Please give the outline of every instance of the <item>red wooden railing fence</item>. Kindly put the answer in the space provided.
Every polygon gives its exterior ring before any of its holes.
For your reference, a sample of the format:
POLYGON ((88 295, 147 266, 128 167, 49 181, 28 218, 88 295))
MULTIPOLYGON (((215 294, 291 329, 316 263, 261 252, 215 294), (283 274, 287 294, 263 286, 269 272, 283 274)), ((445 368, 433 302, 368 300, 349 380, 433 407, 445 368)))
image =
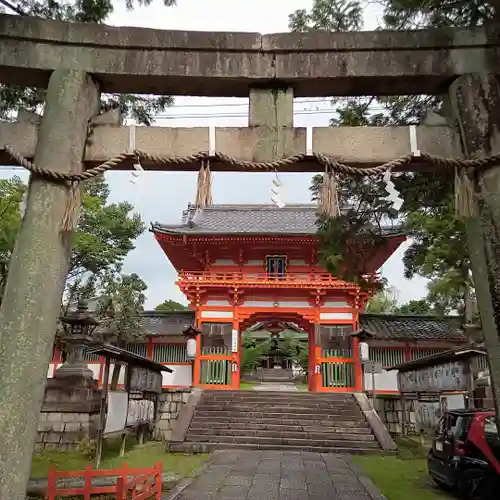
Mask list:
POLYGON ((154 467, 144 468, 130 468, 124 463, 121 469, 94 470, 90 464, 85 470, 75 471, 57 471, 53 465, 49 469, 47 494, 45 499, 50 500, 66 496, 82 496, 84 500, 91 500, 91 495, 104 494, 115 494, 117 500, 160 500, 162 489, 162 462, 157 462, 154 467), (57 488, 57 480, 68 478, 84 478, 84 486, 77 488, 57 488), (92 479, 98 477, 117 477, 117 484, 106 486, 92 486, 92 479), (128 498, 126 494, 132 494, 128 498))

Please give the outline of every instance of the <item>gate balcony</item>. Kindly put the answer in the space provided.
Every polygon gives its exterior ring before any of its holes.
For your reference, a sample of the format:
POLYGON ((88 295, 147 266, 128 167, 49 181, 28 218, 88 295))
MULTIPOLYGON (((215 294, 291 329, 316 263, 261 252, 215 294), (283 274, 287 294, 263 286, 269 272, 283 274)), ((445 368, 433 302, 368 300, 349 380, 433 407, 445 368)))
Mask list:
MULTIPOLYGON (((177 284, 182 290, 196 286, 224 287, 243 286, 249 288, 312 288, 351 290, 356 290, 357 286, 355 284, 342 281, 327 273, 285 273, 280 275, 267 273, 249 273, 243 272, 221 273, 210 271, 199 271, 187 272, 181 271, 177 280, 177 284)), ((379 280, 379 274, 370 276, 375 283, 379 280)))

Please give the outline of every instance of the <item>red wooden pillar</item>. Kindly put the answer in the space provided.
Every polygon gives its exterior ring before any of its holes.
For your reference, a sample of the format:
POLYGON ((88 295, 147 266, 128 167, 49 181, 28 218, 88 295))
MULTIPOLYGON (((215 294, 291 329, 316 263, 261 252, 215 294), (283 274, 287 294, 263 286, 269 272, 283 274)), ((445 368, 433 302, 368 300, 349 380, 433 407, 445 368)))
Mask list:
POLYGON ((353 340, 352 350, 353 349, 354 368, 355 380, 355 388, 354 388, 356 392, 363 392, 363 372, 362 363, 360 358, 359 345, 359 338, 355 337, 353 340))
POLYGON ((308 390, 313 393, 314 389, 314 361, 313 363, 314 355, 314 333, 313 328, 310 328, 308 332, 308 390))
POLYGON ((232 326, 231 351, 231 389, 240 389, 240 371, 241 349, 241 333, 239 330, 239 322, 237 318, 234 318, 232 326), (237 336, 237 343, 236 341, 237 352, 233 352, 233 335, 235 335, 235 331, 237 336))
MULTIPOLYGON (((192 386, 195 387, 199 386, 201 381, 201 362, 200 358, 202 350, 202 334, 198 334, 196 338, 196 358, 194 361, 194 367, 192 372, 193 374, 192 386)), ((195 325, 198 330, 202 331, 202 324, 199 317, 199 311, 197 308, 196 312, 195 325)))

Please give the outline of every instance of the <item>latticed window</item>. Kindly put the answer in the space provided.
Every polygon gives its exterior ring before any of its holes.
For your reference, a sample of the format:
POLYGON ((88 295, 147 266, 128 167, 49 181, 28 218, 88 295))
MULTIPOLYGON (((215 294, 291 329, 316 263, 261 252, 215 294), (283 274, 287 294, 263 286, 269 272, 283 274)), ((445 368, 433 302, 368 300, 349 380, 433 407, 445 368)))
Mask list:
POLYGON ((181 363, 188 362, 186 344, 154 344, 153 353, 153 361, 160 363, 181 363))
POLYGON ((232 330, 232 323, 204 323, 202 326, 202 354, 225 354, 230 351, 230 347, 232 330))
POLYGON ((410 360, 414 360, 423 358, 429 356, 433 355, 438 354, 447 350, 449 349, 439 348, 411 348, 410 351, 410 360))
POLYGON ((147 344, 141 343, 128 343, 126 346, 126 350, 127 350, 135 354, 145 357, 147 357, 147 344))
POLYGON ((353 331, 352 325, 322 325, 319 327, 320 341, 324 357, 352 357, 352 337, 347 335, 353 331))
POLYGON ((401 363, 405 362, 405 352, 404 348, 398 348, 370 347, 369 354, 370 360, 381 363, 384 368, 390 367, 401 363))

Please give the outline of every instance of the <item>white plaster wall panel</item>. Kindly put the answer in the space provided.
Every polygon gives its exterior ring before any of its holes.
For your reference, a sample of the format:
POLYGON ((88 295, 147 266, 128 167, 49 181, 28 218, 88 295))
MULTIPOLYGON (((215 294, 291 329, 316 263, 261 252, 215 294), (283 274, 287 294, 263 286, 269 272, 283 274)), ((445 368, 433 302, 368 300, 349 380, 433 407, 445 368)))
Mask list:
POLYGON ((262 260, 248 260, 246 264, 249 266, 264 266, 264 261, 262 260))
POLYGON ((326 308, 344 308, 351 307, 351 305, 345 301, 340 301, 328 300, 330 301, 325 301, 323 307, 326 308))
POLYGON ((233 314, 232 311, 202 311, 201 314, 201 318, 233 318, 233 314))
POLYGON ((213 265, 228 266, 237 266, 237 263, 230 259, 216 259, 213 265))
POLYGON ((166 366, 172 369, 173 371, 172 373, 162 372, 163 382, 162 381, 163 386, 176 386, 189 387, 192 382, 192 369, 191 365, 167 365, 166 366))
MULTIPOLYGON (((125 380, 125 376, 126 366, 124 365, 122 365, 119 376, 118 383, 118 384, 123 385, 125 380)), ((109 382, 110 384, 112 379, 114 368, 114 364, 110 364, 109 378, 109 382)))
POLYGON ((289 266, 303 266, 307 265, 305 261, 300 259, 292 259, 288 261, 289 266))
POLYGON ((352 320, 353 316, 352 313, 348 312, 322 312, 324 313, 320 313, 320 320, 352 320))
POLYGON ((275 302, 273 301, 269 301, 249 300, 245 300, 243 305, 246 307, 274 307, 275 302))
POLYGON ((206 303, 207 306, 229 306, 231 305, 229 301, 230 300, 216 299, 208 299, 206 303))
POLYGON ((309 303, 308 301, 279 301, 277 305, 281 308, 308 308, 312 307, 309 303))
MULTIPOLYGON (((89 368, 93 373, 93 378, 97 380, 99 379, 100 369, 100 364, 96 363, 87 363, 87 365, 89 368)), ((124 369, 125 368, 122 368, 122 372, 124 369)))
MULTIPOLYGON (((384 370, 379 374, 375 374, 375 390, 380 392, 387 391, 393 392, 398 391, 397 374, 398 370, 394 370, 388 371, 384 370)), ((370 391, 372 390, 372 374, 364 372, 364 389, 370 391)))

